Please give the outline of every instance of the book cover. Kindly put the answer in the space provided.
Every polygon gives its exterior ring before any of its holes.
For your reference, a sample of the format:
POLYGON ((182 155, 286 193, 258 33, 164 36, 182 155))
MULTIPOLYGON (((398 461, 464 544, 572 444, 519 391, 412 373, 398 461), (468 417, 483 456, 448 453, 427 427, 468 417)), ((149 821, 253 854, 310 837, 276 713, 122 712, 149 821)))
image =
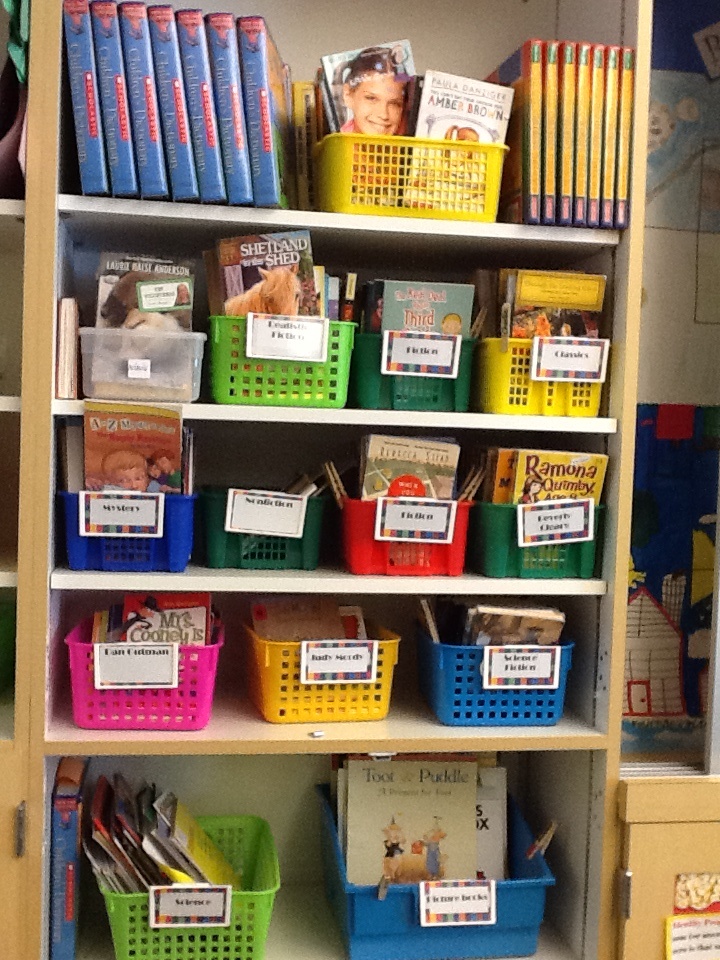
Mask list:
POLYGON ((553 645, 559 642, 565 623, 565 614, 561 611, 549 608, 513 607, 480 604, 468 607, 462 641, 464 645, 482 646, 525 645, 553 645))
POLYGON ((57 767, 51 801, 49 859, 50 904, 49 955, 52 960, 76 960, 77 919, 80 891, 80 859, 83 811, 83 786, 88 760, 72 757, 63 757, 57 767))
POLYGON ((385 280, 383 284, 381 330, 401 330, 469 336, 475 287, 471 284, 416 282, 385 280))
POLYGON ((629 190, 630 186, 630 166, 632 135, 632 123, 634 99, 635 54, 633 48, 624 48, 622 52, 620 78, 619 118, 618 125, 617 158, 615 220, 615 228, 624 229, 629 226, 630 212, 629 190))
POLYGON ((507 851, 507 770, 502 767, 483 767, 478 768, 476 807, 477 859, 477 879, 502 880, 507 877, 506 865, 507 851))
POLYGON ((324 79, 331 101, 333 114, 340 132, 369 134, 379 136, 408 134, 408 83, 416 74, 409 40, 399 40, 320 57, 324 79))
POLYGON ((597 44, 592 47, 591 64, 590 117, 589 130, 587 226, 593 227, 600 225, 600 210, 604 111, 605 83, 605 45, 597 44))
POLYGON ((327 317, 331 320, 339 320, 340 298, 340 278, 335 276, 326 275, 326 295, 327 317))
POLYGON ((547 224, 556 224, 557 161, 558 131, 559 67, 558 61, 559 47, 557 40, 546 41, 544 47, 543 70, 543 131, 542 135, 543 149, 542 179, 543 183, 542 196, 542 223, 547 224))
POLYGON ((600 226, 610 228, 614 227, 615 215, 615 193, 617 162, 617 140, 620 85, 620 63, 622 48, 615 46, 607 46, 605 53, 605 82, 601 187, 600 226))
POLYGON ((608 459, 607 455, 574 452, 519 449, 518 454, 514 486, 511 503, 532 503, 549 500, 568 499, 593 499, 596 505, 600 503, 608 459))
POLYGON ((93 619, 92 638, 92 643, 111 643, 120 642, 124 639, 122 635, 123 611, 122 604, 113 604, 108 608, 95 612, 93 619))
POLYGON ((90 4, 92 28, 106 148, 113 196, 124 197, 138 197, 138 186, 125 72, 120 35, 117 3, 112 0, 96 0, 90 4))
POLYGON ((148 7, 148 20, 161 116, 163 139, 173 201, 194 201, 200 198, 185 90, 174 9, 169 4, 148 7))
POLYGON ((225 298, 224 314, 232 316, 244 316, 249 312, 265 313, 290 316, 317 315, 315 298, 316 290, 310 233, 306 229, 289 232, 242 236, 218 240, 216 249, 225 298))
POLYGON ((235 888, 242 889, 242 883, 238 875, 228 862, 223 854, 184 805, 176 801, 174 821, 171 833, 171 838, 181 851, 209 882, 214 885, 228 884, 235 888))
POLYGON ((155 77, 146 7, 144 3, 128 2, 119 4, 120 30, 127 78, 131 120, 140 190, 142 198, 166 199, 169 195, 155 77))
POLYGON ((410 496, 444 500, 453 499, 460 448, 457 444, 447 441, 378 435, 369 435, 363 442, 360 472, 361 499, 374 499, 387 496, 410 496))
POLYGON ((209 593, 139 593, 124 595, 120 639, 128 642, 151 643, 175 643, 192 646, 203 646, 210 642, 211 597, 209 593))
POLYGON ((109 194, 110 190, 106 160, 95 57, 88 0, 63 0, 63 19, 70 87, 82 194, 104 196, 109 194))
POLYGON ((56 344, 55 393, 56 399, 78 399, 78 346, 79 312, 77 301, 73 298, 61 298, 58 305, 56 344))
POLYGON ((573 200, 575 161, 575 121, 576 99, 576 64, 577 44, 570 42, 560 43, 559 54, 559 115, 558 138, 558 157, 557 222, 562 225, 573 225, 573 200))
POLYGON ((245 93, 245 105, 255 206, 263 207, 278 207, 286 209, 292 205, 295 173, 292 163, 292 140, 291 121, 285 95, 285 75, 282 61, 264 18, 260 17, 239 17, 238 22, 242 76, 245 93))
POLYGON ((181 493, 182 426, 180 409, 132 404, 105 403, 86 401, 84 411, 84 465, 86 490, 126 490, 131 491, 181 493))
POLYGON ((491 448, 488 452, 488 460, 486 468, 486 479, 483 494, 483 500, 492 503, 510 503, 511 499, 517 459, 517 449, 511 448, 491 448))
POLYGON ((197 176, 201 202, 206 203, 225 203, 227 199, 218 129, 205 27, 202 10, 177 10, 176 17, 177 30, 197 176))
POLYGON ((192 324, 192 310, 194 294, 194 261, 174 259, 102 251, 97 271, 98 287, 96 306, 96 326, 100 328, 123 328, 133 329, 139 327, 161 331, 191 330, 192 324))
POLYGON ((592 45, 587 43, 577 43, 577 82, 575 140, 574 210, 573 215, 573 224, 581 226, 587 223, 589 141, 590 131, 591 78, 591 65, 592 45))
POLYGON ((346 638, 346 630, 341 610, 336 601, 331 598, 285 597, 272 596, 259 598, 251 605, 251 616, 255 632, 262 638, 280 642, 311 640, 338 639, 346 638))
POLYGON ((321 265, 315 265, 313 269, 316 293, 315 300, 315 313, 323 317, 327 315, 326 287, 325 282, 325 267, 321 265))
POLYGON ((253 195, 240 66, 238 42, 234 15, 226 13, 210 13, 205 18, 218 126, 228 202, 233 205, 248 205, 253 203, 253 195))
POLYGON ((510 315, 509 335, 514 338, 550 337, 554 336, 599 337, 606 278, 602 275, 560 271, 500 270, 499 302, 508 306, 508 310, 500 312, 510 315))
POLYGON ((376 886, 383 877, 390 883, 416 883, 430 880, 475 878, 477 870, 476 806, 477 802, 477 763, 465 760, 456 762, 399 760, 375 760, 368 758, 347 760, 347 875, 349 883, 376 886))
POLYGON ((432 139, 467 140, 473 142, 505 144, 514 92, 511 88, 465 77, 430 70, 425 73, 415 128, 415 136, 432 139))
POLYGON ((340 310, 340 319, 344 321, 355 321, 355 308, 357 285, 357 274, 354 272, 348 272, 344 279, 341 305, 340 310))
POLYGON ((292 85, 292 111, 295 136, 295 155, 298 207, 303 210, 314 210, 313 160, 313 150, 317 140, 317 124, 315 90, 312 82, 295 81, 292 85))

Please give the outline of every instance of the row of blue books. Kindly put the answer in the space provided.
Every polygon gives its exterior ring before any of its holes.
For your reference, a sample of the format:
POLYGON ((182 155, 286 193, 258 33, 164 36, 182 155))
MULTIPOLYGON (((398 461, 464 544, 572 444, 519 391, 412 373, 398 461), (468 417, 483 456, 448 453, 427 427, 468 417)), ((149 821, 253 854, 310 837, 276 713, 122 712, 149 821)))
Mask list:
POLYGON ((289 74, 279 55, 263 18, 188 10, 175 11, 172 6, 108 0, 63 0, 67 61, 76 135, 82 193, 92 195, 275 207, 291 205, 284 178, 291 173, 290 153, 289 74))

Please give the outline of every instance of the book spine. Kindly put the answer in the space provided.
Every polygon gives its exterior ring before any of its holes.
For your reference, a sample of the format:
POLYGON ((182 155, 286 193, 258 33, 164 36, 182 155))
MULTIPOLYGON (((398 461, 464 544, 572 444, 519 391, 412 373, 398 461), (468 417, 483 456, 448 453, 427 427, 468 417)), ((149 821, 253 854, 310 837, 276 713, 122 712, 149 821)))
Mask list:
POLYGON ((615 228, 624 230, 629 224, 630 207, 629 196, 631 144, 634 91, 635 56, 632 48, 624 48, 622 52, 622 62, 620 78, 620 91, 618 135, 615 215, 615 228))
POLYGON ((587 220, 588 168, 591 89, 591 61, 592 45, 579 42, 577 50, 577 83, 575 141, 575 176, 573 221, 575 225, 585 225, 587 220))
POLYGON ((545 42, 543 62, 543 123, 542 128, 543 150, 542 179, 542 223, 555 225, 556 219, 558 117, 558 42, 553 40, 545 42))
POLYGON ((119 4, 121 38, 127 78, 132 126, 141 196, 145 198, 166 199, 169 193, 160 125, 159 111, 146 8, 144 4, 132 2, 119 4))
POLYGON ((340 319, 344 321, 353 321, 355 318, 355 304, 357 284, 357 274, 353 272, 348 272, 345 279, 343 297, 340 310, 340 319))
POLYGON ((313 266, 318 308, 317 309, 317 314, 322 317, 327 316, 327 311, 325 273, 325 268, 321 265, 315 265, 313 266))
POLYGON ((162 124, 163 137, 173 200, 178 201, 195 201, 200 197, 193 150, 174 11, 170 5, 148 7, 148 18, 162 124))
POLYGON ((113 195, 120 197, 138 197, 138 184, 131 130, 126 80, 120 36, 117 3, 113 1, 97 0, 90 5, 93 38, 108 165, 113 195))
POLYGON ((330 320, 339 320, 340 300, 340 278, 336 276, 326 276, 327 294, 327 315, 330 320))
POLYGON ((314 204, 312 178, 312 153, 316 138, 315 94, 313 84, 309 82, 295 81, 292 86, 293 108, 292 112, 295 137, 295 150, 298 205, 301 210, 313 210, 314 204))
POLYGON ((106 196, 110 191, 104 146, 97 77, 88 0, 63 0, 63 16, 67 58, 82 194, 106 196))
POLYGON ((211 13, 205 17, 219 133, 228 200, 232 205, 250 205, 253 201, 253 193, 243 99, 238 43, 234 15, 224 13, 211 13))
POLYGON ((77 908, 79 896, 79 815, 76 803, 68 799, 53 800, 51 819, 50 882, 50 960, 75 960, 77 931, 77 908))
POLYGON ((606 48, 605 63, 605 82, 602 167, 600 226, 608 228, 614 227, 615 186, 617 163, 617 138, 621 47, 610 46, 606 48))
POLYGON ((225 203, 227 199, 213 92, 207 41, 202 10, 184 10, 176 12, 176 21, 190 125, 201 203, 225 203))
POLYGON ((605 72, 605 46, 601 44, 593 45, 591 64, 591 97, 588 170, 587 226, 594 227, 600 225, 600 210, 602 167, 603 127, 604 114, 603 103, 605 92, 604 76, 605 72))
POLYGON ((558 198, 557 223, 564 225, 571 225, 573 221, 573 186, 575 162, 575 117, 576 95, 576 60, 577 44, 569 42, 561 44, 559 58, 560 68, 559 95, 558 178, 558 198))
POLYGON ((526 64, 522 70, 527 77, 528 93, 525 105, 525 133, 523 147, 524 179, 524 222, 528 224, 536 224, 541 222, 541 163, 543 143, 542 132, 542 107, 543 41, 532 40, 526 46, 524 58, 526 64))

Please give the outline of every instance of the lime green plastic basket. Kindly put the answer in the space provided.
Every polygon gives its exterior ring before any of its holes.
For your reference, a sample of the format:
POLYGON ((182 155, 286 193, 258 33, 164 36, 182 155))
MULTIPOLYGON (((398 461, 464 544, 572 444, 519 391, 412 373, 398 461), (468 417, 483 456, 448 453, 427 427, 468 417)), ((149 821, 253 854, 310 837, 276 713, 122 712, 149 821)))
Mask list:
POLYGON ((218 403, 278 406, 340 408, 345 407, 355 326, 350 322, 331 321, 329 327, 327 359, 325 363, 311 363, 299 361, 282 361, 248 358, 246 354, 246 319, 242 317, 211 317, 211 375, 213 399, 218 403))
POLYGON ((262 960, 276 892, 280 887, 278 860, 272 834, 266 821, 257 816, 197 818, 201 825, 222 851, 233 868, 242 872, 244 890, 233 890, 230 927, 194 927, 178 929, 149 927, 148 893, 118 894, 103 890, 117 960, 262 960))

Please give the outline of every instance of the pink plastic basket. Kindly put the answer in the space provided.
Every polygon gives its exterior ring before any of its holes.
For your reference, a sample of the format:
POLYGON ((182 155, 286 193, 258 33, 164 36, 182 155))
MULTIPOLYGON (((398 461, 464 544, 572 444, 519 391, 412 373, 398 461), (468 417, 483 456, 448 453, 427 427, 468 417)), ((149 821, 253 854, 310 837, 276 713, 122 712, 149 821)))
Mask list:
POLYGON ((92 637, 92 619, 86 619, 76 626, 65 639, 69 652, 71 679, 73 718, 76 726, 87 729, 143 730, 198 730, 204 728, 210 719, 219 652, 224 642, 224 627, 220 623, 216 629, 213 643, 204 647, 183 645, 179 649, 179 684, 176 689, 96 690, 94 684, 94 667, 92 637))

